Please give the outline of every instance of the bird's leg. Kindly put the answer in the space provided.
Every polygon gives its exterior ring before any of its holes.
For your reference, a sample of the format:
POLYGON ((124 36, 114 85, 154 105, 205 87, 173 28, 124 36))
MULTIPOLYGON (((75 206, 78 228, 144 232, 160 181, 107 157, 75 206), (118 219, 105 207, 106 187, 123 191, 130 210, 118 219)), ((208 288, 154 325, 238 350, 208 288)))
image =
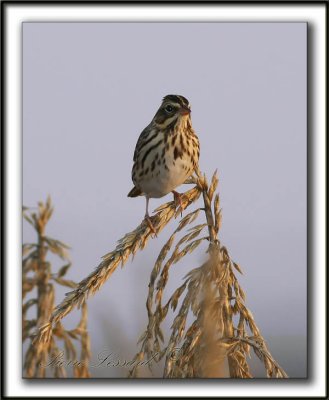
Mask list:
POLYGON ((153 232, 156 238, 157 236, 157 234, 155 229, 153 225, 150 217, 148 211, 149 198, 150 197, 146 196, 146 211, 144 219, 147 223, 149 227, 152 232, 152 234, 153 232))
POLYGON ((181 210, 181 218, 182 216, 183 206, 182 199, 182 195, 179 193, 175 191, 172 191, 172 192, 174 196, 174 200, 175 206, 176 208, 180 206, 181 210))

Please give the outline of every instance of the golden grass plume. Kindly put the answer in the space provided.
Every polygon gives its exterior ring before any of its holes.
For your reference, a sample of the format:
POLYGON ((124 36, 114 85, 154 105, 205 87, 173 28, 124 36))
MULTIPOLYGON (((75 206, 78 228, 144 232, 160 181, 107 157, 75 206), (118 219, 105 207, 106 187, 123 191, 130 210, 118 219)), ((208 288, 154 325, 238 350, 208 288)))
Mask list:
MULTIPOLYGON (((146 304, 148 316, 148 324, 139 341, 140 348, 133 360, 133 366, 129 373, 129 377, 137 377, 140 363, 143 359, 165 360, 163 376, 167 378, 208 377, 224 377, 224 363, 227 362, 230 378, 252 378, 247 358, 252 348, 265 367, 267 377, 288 377, 271 355, 250 311, 245 304, 245 294, 238 281, 235 271, 241 273, 241 267, 232 260, 226 247, 221 244, 218 237, 221 221, 220 199, 216 191, 218 183, 217 172, 213 174, 210 185, 205 176, 198 171, 197 176, 190 179, 188 183, 195 183, 194 187, 183 194, 181 207, 176 209, 174 202, 169 202, 157 208, 152 223, 157 232, 161 231, 171 219, 178 216, 182 210, 192 205, 202 196, 203 207, 195 209, 184 216, 160 252, 150 276, 149 289, 146 304), (184 281, 172 294, 167 302, 163 305, 163 296, 170 274, 171 266, 193 251, 203 242, 208 243, 207 258, 203 264, 187 273, 184 281), (175 314, 170 337, 166 344, 161 326, 167 315, 170 306, 175 314), (175 245, 176 236, 196 220, 201 211, 205 214, 205 222, 191 227, 175 245), (187 327, 188 315, 193 315, 194 321, 187 327)), ((147 223, 143 222, 137 228, 120 239, 115 249, 104 256, 99 266, 75 287, 55 309, 49 319, 39 330, 36 340, 41 343, 50 343, 54 327, 60 323, 61 319, 75 308, 85 303, 89 295, 94 294, 109 278, 119 265, 123 266, 130 257, 144 248, 153 233, 147 223)))
POLYGON ((49 342, 34 341, 34 328, 40 328, 48 321, 55 307, 54 301, 56 284, 72 288, 76 288, 76 283, 64 278, 71 265, 68 253, 69 246, 58 240, 46 236, 46 226, 53 213, 53 207, 49 196, 47 202, 38 202, 38 211, 34 212, 29 207, 23 207, 23 218, 31 224, 37 234, 37 243, 23 243, 22 282, 22 295, 23 299, 22 318, 22 341, 30 340, 24 359, 24 376, 28 378, 47 377, 47 366, 51 367, 55 377, 67 377, 67 372, 65 366, 67 365, 62 358, 63 353, 72 365, 74 376, 80 378, 89 377, 90 340, 87 328, 87 304, 83 303, 80 323, 73 330, 66 330, 59 321, 54 327, 53 335, 49 342), (47 259, 48 251, 60 257, 64 264, 55 274, 50 263, 47 259), (81 353, 79 359, 75 345, 72 340, 80 344, 81 353), (28 310, 34 311, 35 317, 31 319, 27 318, 28 310), (64 354, 58 345, 61 340, 64 345, 64 354), (33 293, 34 288, 36 292, 35 297, 33 293))

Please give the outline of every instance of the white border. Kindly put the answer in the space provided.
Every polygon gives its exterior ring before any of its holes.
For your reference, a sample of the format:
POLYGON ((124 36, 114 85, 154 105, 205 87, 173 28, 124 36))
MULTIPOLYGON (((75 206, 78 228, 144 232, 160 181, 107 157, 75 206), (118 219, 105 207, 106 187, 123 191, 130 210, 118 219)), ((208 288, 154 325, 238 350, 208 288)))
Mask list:
POLYGON ((111 397, 132 396, 209 396, 228 397, 239 396, 262 397, 271 396, 286 397, 312 397, 325 395, 325 319, 325 276, 326 272, 325 253, 325 161, 326 135, 325 112, 325 5, 265 6, 248 5, 244 6, 213 5, 201 6, 143 6, 99 5, 95 6, 78 4, 74 6, 50 5, 18 5, 12 4, 5 7, 7 13, 5 66, 7 72, 6 103, 6 180, 7 186, 5 194, 7 208, 6 239, 6 262, 5 301, 7 321, 3 324, 7 337, 5 374, 6 396, 22 396, 26 397, 47 396, 111 397), (316 295, 313 302, 316 323, 314 343, 315 348, 314 377, 312 384, 302 380, 279 382, 238 382, 224 381, 210 382, 206 385, 195 382, 145 382, 143 385, 125 381, 119 383, 112 381, 73 382, 69 384, 56 381, 49 381, 43 385, 21 380, 21 375, 20 316, 13 312, 17 305, 21 288, 19 266, 21 262, 19 252, 21 236, 21 189, 20 185, 21 157, 20 151, 21 145, 21 23, 27 21, 141 21, 147 21, 293 21, 308 21, 312 26, 312 44, 314 59, 310 60, 314 74, 314 86, 310 87, 312 101, 309 105, 313 110, 314 119, 310 137, 314 144, 315 155, 313 155, 316 196, 313 203, 315 211, 314 244, 315 259, 310 263, 316 289, 311 291, 316 295))

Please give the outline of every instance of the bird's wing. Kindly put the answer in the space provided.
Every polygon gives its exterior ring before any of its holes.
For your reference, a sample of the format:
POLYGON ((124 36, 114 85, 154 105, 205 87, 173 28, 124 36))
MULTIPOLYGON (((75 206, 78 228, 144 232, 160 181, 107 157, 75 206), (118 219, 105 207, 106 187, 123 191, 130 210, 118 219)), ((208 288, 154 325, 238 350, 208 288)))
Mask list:
POLYGON ((127 196, 130 197, 136 197, 142 195, 142 191, 135 186, 130 190, 130 191, 127 196))
POLYGON ((148 137, 151 131, 151 127, 150 129, 151 124, 149 124, 142 132, 139 137, 137 142, 136 145, 133 158, 133 161, 136 162, 138 153, 143 145, 144 142, 148 137))

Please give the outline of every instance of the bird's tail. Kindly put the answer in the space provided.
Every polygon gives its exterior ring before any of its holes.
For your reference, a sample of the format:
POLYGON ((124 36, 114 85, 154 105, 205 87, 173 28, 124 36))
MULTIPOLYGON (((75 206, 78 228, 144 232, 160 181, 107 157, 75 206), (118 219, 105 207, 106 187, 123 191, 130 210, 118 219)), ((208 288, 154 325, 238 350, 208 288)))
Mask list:
POLYGON ((130 192, 129 192, 127 196, 130 197, 136 197, 141 195, 142 193, 140 189, 138 189, 135 185, 130 192))

